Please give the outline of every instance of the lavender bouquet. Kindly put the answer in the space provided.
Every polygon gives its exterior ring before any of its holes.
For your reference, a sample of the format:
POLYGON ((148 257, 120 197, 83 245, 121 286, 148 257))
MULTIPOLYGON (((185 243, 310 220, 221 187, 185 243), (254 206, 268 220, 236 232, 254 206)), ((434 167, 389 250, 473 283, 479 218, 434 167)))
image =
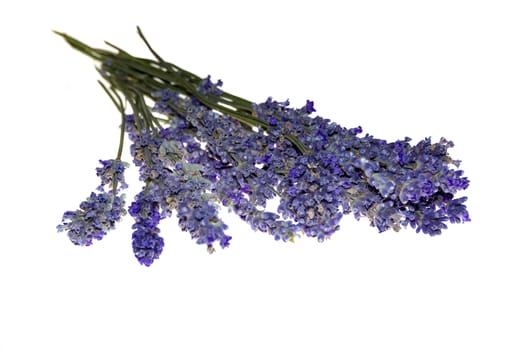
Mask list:
POLYGON ((356 219, 366 217, 379 232, 408 226, 429 235, 437 235, 450 224, 470 221, 465 204, 466 197, 455 197, 456 192, 468 188, 469 181, 458 168, 460 162, 449 157, 448 152, 453 143, 444 139, 434 143, 428 138, 412 145, 409 138, 392 142, 361 134, 361 127, 346 128, 314 114, 314 103, 308 100, 302 108, 293 108, 287 102, 279 102, 270 98, 258 104, 223 91, 221 81, 213 82, 210 77, 202 78, 164 60, 153 50, 138 27, 139 35, 155 59, 138 58, 109 43, 110 50, 93 48, 64 33, 57 33, 75 49, 98 62, 98 70, 105 83, 98 81, 122 116, 120 142, 116 159, 101 160, 96 172, 101 184, 75 211, 65 211, 58 232, 66 231, 69 238, 75 245, 88 246, 104 237, 126 213, 124 172, 129 165, 121 160, 125 135, 130 139, 133 162, 139 169, 143 187, 126 210, 134 219, 132 238, 133 253, 141 264, 149 266, 162 254, 164 243, 158 227, 161 220, 176 214, 181 229, 212 253, 217 243, 222 248, 229 246, 231 238, 226 232, 227 226, 219 216, 220 205, 226 207, 248 223, 253 230, 265 232, 282 242, 292 241, 301 234, 323 241, 339 229, 339 223, 344 214, 353 214, 356 219), (276 212, 267 211, 266 203, 275 197, 280 201, 276 212))

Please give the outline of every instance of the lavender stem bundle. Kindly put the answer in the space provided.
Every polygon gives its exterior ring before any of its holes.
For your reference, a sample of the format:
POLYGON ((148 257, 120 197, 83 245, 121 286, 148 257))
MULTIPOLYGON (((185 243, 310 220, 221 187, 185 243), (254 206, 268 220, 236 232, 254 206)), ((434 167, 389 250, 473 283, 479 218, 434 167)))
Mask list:
POLYGON ((217 245, 225 249, 232 238, 226 234, 227 226, 219 216, 219 207, 224 206, 248 223, 252 229, 270 234, 277 240, 292 241, 301 234, 323 241, 339 229, 340 220, 346 214, 353 214, 357 220, 364 216, 381 232, 391 229, 397 231, 406 226, 429 235, 437 235, 450 224, 471 221, 465 205, 466 197, 455 197, 456 193, 467 188, 469 181, 458 168, 460 162, 450 158, 447 150, 454 145, 443 138, 435 144, 428 138, 411 146, 409 137, 392 143, 367 135, 361 137, 362 127, 348 129, 320 116, 314 116, 314 103, 308 100, 303 108, 291 108, 288 102, 277 102, 270 98, 257 104, 223 91, 221 81, 214 83, 210 77, 202 78, 164 60, 153 50, 138 27, 139 35, 154 56, 154 60, 135 57, 114 45, 107 43, 111 50, 93 48, 63 33, 57 33, 72 47, 95 60, 103 82, 99 82, 122 116, 119 150, 114 159, 100 161, 101 166, 95 170, 102 183, 76 210, 65 212, 57 231, 65 231, 75 245, 88 246, 105 235, 126 212, 124 172, 128 164, 121 160, 125 135, 130 139, 133 163, 138 166, 143 187, 126 210, 133 218, 132 248, 139 263, 149 266, 161 255, 164 244, 159 227, 160 220, 176 214, 180 228, 212 253, 217 245), (279 202, 277 213, 266 210, 266 203, 277 197, 279 202))

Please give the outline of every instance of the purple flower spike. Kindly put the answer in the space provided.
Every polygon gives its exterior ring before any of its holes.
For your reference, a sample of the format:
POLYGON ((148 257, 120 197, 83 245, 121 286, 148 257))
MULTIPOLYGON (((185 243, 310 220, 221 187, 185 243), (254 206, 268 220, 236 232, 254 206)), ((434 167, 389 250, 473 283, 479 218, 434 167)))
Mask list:
POLYGON ((118 192, 127 187, 124 177, 124 172, 127 164, 118 160, 107 160, 101 161, 102 167, 96 169, 97 176, 101 177, 101 185, 96 188, 98 193, 92 192, 88 198, 80 204, 80 208, 75 211, 66 211, 63 216, 61 224, 57 226, 58 232, 67 232, 70 239, 75 245, 86 246, 92 245, 93 239, 100 240, 106 235, 108 231, 114 229, 116 221, 117 223, 125 213, 125 195, 117 195, 118 192), (106 189, 106 185, 110 186, 106 189))

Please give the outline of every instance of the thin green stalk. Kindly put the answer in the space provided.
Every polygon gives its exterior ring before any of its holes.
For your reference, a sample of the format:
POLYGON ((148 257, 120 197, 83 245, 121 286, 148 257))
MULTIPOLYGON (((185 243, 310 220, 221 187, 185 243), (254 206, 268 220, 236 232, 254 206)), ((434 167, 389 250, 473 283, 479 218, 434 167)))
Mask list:
MULTIPOLYGON (((123 149, 125 130, 125 110, 124 105, 119 95, 113 90, 114 95, 101 81, 97 81, 115 105, 118 110, 120 111, 122 119, 121 124, 120 132, 119 145, 117 153, 116 160, 121 160, 123 149)), ((116 188, 114 188, 114 192, 115 194, 116 188)), ((114 183, 114 187, 116 186, 114 183)))
MULTIPOLYGON (((95 60, 100 62, 99 72, 110 85, 116 96, 116 91, 120 91, 131 105, 136 118, 140 115, 143 117, 145 125, 150 131, 160 127, 160 123, 152 114, 145 101, 144 97, 154 100, 152 94, 160 90, 169 89, 195 98, 206 107, 227 115, 250 127, 262 128, 264 130, 269 130, 269 124, 258 118, 253 110, 253 103, 237 96, 224 92, 220 96, 210 95, 203 95, 199 90, 199 85, 203 79, 192 73, 186 71, 175 65, 165 61, 155 52, 143 34, 139 27, 137 27, 139 35, 157 61, 132 56, 125 51, 114 45, 106 42, 106 44, 118 52, 112 52, 101 49, 95 49, 64 33, 53 31, 58 35, 65 39, 72 47, 95 60)), ((309 152, 300 141, 293 135, 284 135, 303 155, 309 152)), ((109 92, 108 94, 118 108, 121 109, 109 92)))

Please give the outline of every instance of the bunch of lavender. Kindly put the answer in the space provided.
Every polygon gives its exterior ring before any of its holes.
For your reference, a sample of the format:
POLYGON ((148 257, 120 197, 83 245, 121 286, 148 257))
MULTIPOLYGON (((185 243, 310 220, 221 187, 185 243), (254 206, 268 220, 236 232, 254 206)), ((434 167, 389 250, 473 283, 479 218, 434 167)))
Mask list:
POLYGON ((80 205, 80 210, 66 212, 57 230, 66 231, 74 244, 90 246, 93 238, 100 240, 124 213, 124 197, 117 194, 126 187, 123 176, 125 164, 120 161, 125 133, 130 138, 133 162, 139 169, 143 188, 128 208, 129 214, 134 218, 132 248, 139 262, 147 266, 160 256, 164 245, 159 226, 161 220, 175 213, 180 227, 211 253, 217 244, 223 248, 228 246, 231 238, 226 233, 227 226, 219 216, 220 205, 228 208, 256 230, 268 233, 277 240, 291 241, 302 234, 316 238, 321 242, 338 230, 341 217, 351 213, 358 219, 365 216, 380 232, 409 226, 428 235, 436 235, 446 228, 446 223, 462 223, 470 220, 465 204, 466 197, 455 197, 456 193, 467 188, 469 181, 458 168, 459 162, 450 158, 447 151, 454 143, 443 139, 433 144, 429 138, 412 145, 409 138, 393 142, 377 139, 368 134, 361 136, 361 127, 348 129, 322 117, 314 116, 314 103, 308 100, 303 108, 290 108, 288 101, 278 102, 270 98, 262 103, 256 104, 221 90, 222 81, 213 82, 209 76, 204 79, 163 60, 152 48, 138 28, 139 35, 156 60, 135 57, 114 45, 107 43, 114 51, 93 48, 63 33, 58 33, 74 48, 99 62, 99 71, 106 84, 100 83, 122 115, 120 146, 116 160, 104 161, 96 173, 102 180, 98 195, 94 193, 80 205), (274 198, 279 198, 277 212, 266 210, 266 204, 274 198))

